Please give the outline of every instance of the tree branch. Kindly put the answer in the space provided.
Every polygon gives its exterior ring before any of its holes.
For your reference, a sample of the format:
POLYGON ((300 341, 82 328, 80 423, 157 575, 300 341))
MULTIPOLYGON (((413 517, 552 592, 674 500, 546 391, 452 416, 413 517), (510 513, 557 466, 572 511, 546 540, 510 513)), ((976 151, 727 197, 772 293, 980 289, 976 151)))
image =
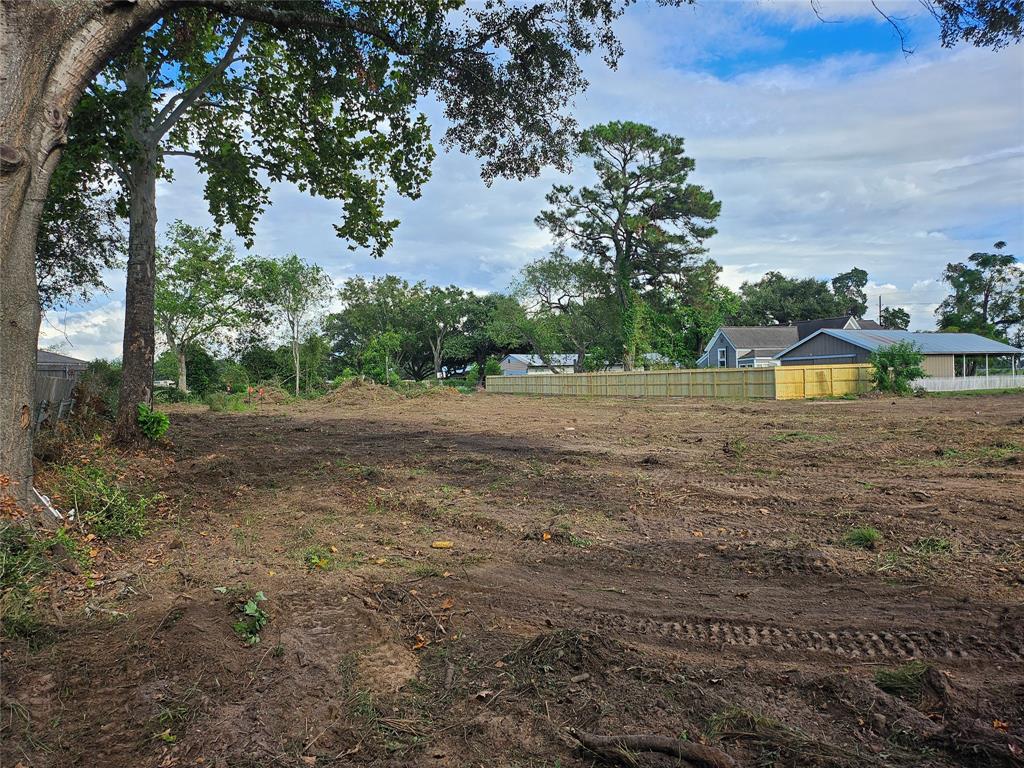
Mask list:
POLYGON ((179 97, 176 106, 173 98, 165 105, 148 131, 151 137, 158 139, 162 138, 196 100, 208 91, 210 87, 235 60, 235 56, 249 26, 249 21, 241 21, 225 53, 213 68, 192 88, 179 97), (173 109, 168 110, 173 105, 173 109))

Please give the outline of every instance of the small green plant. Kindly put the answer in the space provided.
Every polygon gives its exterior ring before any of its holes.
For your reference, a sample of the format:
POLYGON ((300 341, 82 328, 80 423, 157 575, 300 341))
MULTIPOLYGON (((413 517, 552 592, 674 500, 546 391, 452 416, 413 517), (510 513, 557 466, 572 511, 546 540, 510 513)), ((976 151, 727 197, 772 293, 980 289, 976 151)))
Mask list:
POLYGON ((79 520, 83 522, 95 533, 103 538, 139 538, 144 534, 148 509, 155 498, 131 492, 120 485, 111 473, 96 465, 64 465, 57 468, 58 476, 58 487, 61 497, 73 506, 79 520))
POLYGON ((333 568, 334 564, 334 558, 331 552, 328 548, 318 545, 314 545, 305 549, 303 553, 303 561, 306 565, 308 570, 312 571, 317 570, 329 570, 333 568))
POLYGON ((912 661, 907 664, 891 669, 881 669, 877 670, 874 677, 876 685, 882 690, 886 692, 912 702, 919 702, 923 689, 925 674, 928 670, 928 665, 919 661, 912 661))
POLYGON ((260 632, 269 623, 270 615, 259 605, 267 599, 262 591, 257 591, 254 596, 236 605, 236 610, 241 616, 233 625, 234 632, 249 645, 255 645, 261 642, 260 632))
POLYGON ((850 529, 843 537, 843 541, 847 546, 865 549, 876 549, 882 539, 882 534, 875 528, 868 526, 862 526, 850 529))
POLYGON ((153 410, 146 403, 139 403, 137 407, 138 413, 137 418, 140 428, 145 436, 149 439, 154 441, 159 439, 168 431, 170 424, 169 418, 165 413, 153 410))
POLYGON ((872 368, 871 380, 878 391, 902 395, 911 394, 911 382, 927 375, 922 367, 924 357, 918 345, 904 341, 879 348, 870 354, 870 361, 872 368))

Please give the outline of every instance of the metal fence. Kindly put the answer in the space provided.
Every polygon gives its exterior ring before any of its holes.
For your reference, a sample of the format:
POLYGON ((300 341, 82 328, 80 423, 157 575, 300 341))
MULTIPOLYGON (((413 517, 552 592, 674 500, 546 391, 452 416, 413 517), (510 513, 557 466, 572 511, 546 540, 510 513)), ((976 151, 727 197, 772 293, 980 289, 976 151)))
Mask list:
POLYGON ((73 397, 76 384, 76 379, 51 377, 36 374, 34 385, 34 405, 32 427, 35 432, 46 422, 53 424, 66 417, 70 414, 74 403, 73 397))
POLYGON ((535 374, 516 376, 488 376, 487 391, 509 394, 529 394, 575 396, 641 397, 700 397, 742 399, 799 399, 861 393, 870 390, 870 366, 865 364, 847 364, 830 366, 782 366, 769 368, 717 369, 685 369, 633 372, 606 372, 582 374, 535 374))
POLYGON ((1003 375, 956 377, 930 377, 916 380, 912 383, 913 387, 933 392, 948 392, 995 389, 1024 388, 1024 374, 1012 375, 1003 375))

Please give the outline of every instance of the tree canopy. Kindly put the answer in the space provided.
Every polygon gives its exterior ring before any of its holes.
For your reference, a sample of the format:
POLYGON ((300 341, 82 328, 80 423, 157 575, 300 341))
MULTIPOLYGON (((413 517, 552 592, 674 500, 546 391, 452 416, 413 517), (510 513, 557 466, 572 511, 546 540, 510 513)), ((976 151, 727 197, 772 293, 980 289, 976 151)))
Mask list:
POLYGON ((978 252, 971 254, 966 263, 949 263, 943 273, 943 279, 951 288, 951 294, 945 298, 936 310, 939 327, 944 330, 973 332, 989 337, 1020 342, 1024 341, 1024 270, 1013 255, 1003 252, 1007 243, 999 241, 993 245, 993 252, 978 252))

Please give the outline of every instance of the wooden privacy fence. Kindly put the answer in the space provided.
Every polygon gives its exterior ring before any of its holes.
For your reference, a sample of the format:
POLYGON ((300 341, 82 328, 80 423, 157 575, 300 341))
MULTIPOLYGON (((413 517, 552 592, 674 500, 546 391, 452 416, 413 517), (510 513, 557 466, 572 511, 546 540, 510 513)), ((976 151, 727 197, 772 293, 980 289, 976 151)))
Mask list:
POLYGON ((633 372, 607 372, 576 374, 535 374, 515 376, 487 376, 486 387, 488 391, 500 393, 575 396, 642 397, 699 397, 745 399, 797 399, 836 396, 865 392, 870 389, 870 366, 866 364, 846 364, 842 365, 784 366, 768 368, 719 369, 681 369, 633 372))
POLYGON ((44 376, 37 374, 34 383, 34 409, 32 425, 33 430, 37 430, 45 422, 56 423, 70 414, 73 404, 73 399, 76 380, 72 379, 44 376))

